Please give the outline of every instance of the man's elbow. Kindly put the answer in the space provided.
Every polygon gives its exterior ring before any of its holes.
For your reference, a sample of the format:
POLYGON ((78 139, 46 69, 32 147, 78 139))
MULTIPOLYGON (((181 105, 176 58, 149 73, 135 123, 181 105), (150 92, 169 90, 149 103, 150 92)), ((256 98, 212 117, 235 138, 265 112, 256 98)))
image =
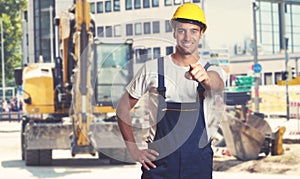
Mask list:
POLYGON ((133 108, 137 101, 138 100, 133 98, 129 95, 130 94, 126 92, 121 98, 119 101, 119 102, 116 109, 116 113, 117 117, 122 119, 126 118, 125 119, 129 117, 131 109, 133 108))
POLYGON ((224 81, 220 78, 219 80, 218 91, 224 91, 225 87, 225 85, 224 81))

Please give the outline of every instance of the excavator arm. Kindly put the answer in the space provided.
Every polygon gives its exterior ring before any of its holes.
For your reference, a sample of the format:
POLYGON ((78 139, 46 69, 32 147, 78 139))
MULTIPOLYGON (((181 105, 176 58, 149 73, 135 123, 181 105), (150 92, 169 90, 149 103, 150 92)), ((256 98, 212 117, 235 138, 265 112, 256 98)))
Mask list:
POLYGON ((75 31, 73 35, 74 51, 74 58, 76 66, 73 71, 74 73, 74 80, 72 83, 72 95, 71 116, 73 123, 72 146, 72 155, 79 153, 87 153, 85 152, 95 153, 94 149, 91 144, 91 141, 89 135, 89 127, 91 122, 95 117, 93 113, 92 103, 93 91, 91 75, 92 69, 92 60, 93 62, 92 52, 93 34, 91 26, 90 7, 89 3, 85 0, 77 0, 75 6, 75 31))

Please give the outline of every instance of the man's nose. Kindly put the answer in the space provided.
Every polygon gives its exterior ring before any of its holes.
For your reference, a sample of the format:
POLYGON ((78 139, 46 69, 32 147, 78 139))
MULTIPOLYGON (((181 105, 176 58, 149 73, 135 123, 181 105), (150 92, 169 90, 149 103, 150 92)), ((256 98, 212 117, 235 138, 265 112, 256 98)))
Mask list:
POLYGON ((190 40, 191 38, 191 33, 188 31, 186 31, 184 38, 186 40, 190 40))

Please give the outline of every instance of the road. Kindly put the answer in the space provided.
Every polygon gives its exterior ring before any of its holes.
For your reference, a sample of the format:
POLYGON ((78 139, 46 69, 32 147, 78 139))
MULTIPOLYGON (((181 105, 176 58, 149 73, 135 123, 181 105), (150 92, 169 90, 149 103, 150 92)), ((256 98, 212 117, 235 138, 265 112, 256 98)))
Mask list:
MULTIPOLYGON (((70 151, 64 151, 58 150, 53 152, 53 166, 33 167, 27 167, 21 159, 20 148, 20 135, 19 131, 20 123, 16 122, 0 122, 0 178, 3 179, 19 178, 26 179, 80 179, 88 178, 107 179, 115 178, 130 179, 140 178, 141 173, 139 164, 133 165, 109 165, 107 161, 103 160, 98 160, 97 157, 93 157, 89 155, 78 155, 72 159, 70 151)), ((226 179, 239 178, 248 179, 252 178, 261 179, 270 179, 268 178, 277 179, 299 179, 299 176, 268 175, 239 173, 221 172, 213 172, 213 179, 226 179)))

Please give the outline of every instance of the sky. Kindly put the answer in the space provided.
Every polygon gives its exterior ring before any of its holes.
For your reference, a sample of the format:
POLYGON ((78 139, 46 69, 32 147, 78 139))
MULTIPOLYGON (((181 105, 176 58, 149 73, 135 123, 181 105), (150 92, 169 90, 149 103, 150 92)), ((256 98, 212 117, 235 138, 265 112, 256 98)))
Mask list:
POLYGON ((204 8, 206 16, 208 28, 206 32, 206 46, 209 48, 227 48, 225 47, 232 48, 236 44, 243 45, 244 39, 248 38, 248 39, 253 37, 253 27, 252 4, 253 0, 204 0, 205 6, 204 8))

